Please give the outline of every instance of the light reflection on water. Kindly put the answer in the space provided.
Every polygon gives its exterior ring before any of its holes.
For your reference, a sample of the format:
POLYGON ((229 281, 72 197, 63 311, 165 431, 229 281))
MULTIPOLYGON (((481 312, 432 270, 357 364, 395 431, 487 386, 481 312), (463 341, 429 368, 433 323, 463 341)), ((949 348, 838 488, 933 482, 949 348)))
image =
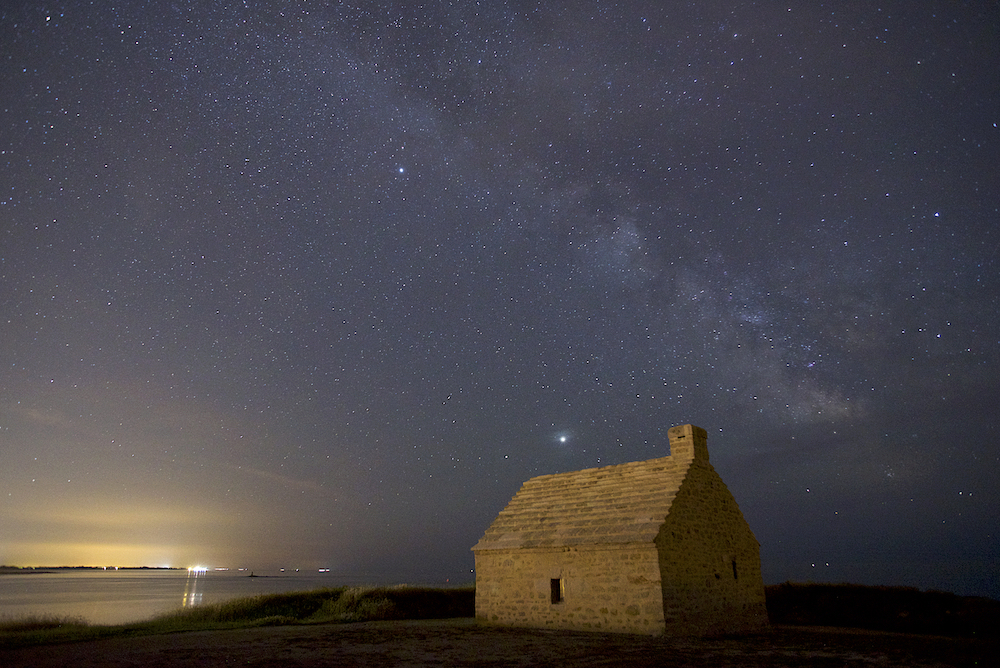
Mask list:
POLYGON ((203 594, 198 591, 199 578, 207 574, 201 570, 189 569, 186 580, 185 589, 181 605, 183 607, 189 607, 197 605, 202 602, 203 594))
POLYGON ((44 615, 81 618, 93 624, 117 624, 144 620, 185 607, 215 603, 239 597, 350 585, 373 584, 394 584, 400 581, 315 572, 257 572, 255 578, 238 571, 201 571, 148 569, 144 570, 90 571, 61 571, 46 573, 0 575, 0 618, 16 618, 31 615, 44 615))

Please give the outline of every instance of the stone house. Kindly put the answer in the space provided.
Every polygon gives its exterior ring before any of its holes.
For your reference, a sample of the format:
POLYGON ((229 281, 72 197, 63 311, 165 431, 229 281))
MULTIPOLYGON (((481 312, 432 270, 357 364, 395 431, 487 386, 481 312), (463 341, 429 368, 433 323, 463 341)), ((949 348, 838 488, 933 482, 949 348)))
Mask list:
POLYGON ((768 625, 758 543, 729 490, 709 462, 706 431, 690 424, 669 429, 670 457, 538 477, 527 480, 473 548, 476 570, 476 615, 479 620, 502 625, 672 635, 711 635, 752 631, 768 625))

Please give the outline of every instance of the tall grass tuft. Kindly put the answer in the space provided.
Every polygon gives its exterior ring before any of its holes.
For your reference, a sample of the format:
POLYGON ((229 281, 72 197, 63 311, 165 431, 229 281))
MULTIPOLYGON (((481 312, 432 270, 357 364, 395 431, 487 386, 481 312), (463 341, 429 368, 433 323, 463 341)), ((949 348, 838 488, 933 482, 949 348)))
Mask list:
POLYGON ((23 633, 73 627, 84 627, 88 625, 82 618, 72 617, 60 617, 49 615, 30 615, 16 618, 0 617, 0 635, 11 633, 23 633))
POLYGON ((314 621, 334 621, 345 622, 383 620, 396 618, 395 613, 395 604, 388 598, 385 587, 353 587, 345 590, 337 599, 328 600, 314 615, 314 621))

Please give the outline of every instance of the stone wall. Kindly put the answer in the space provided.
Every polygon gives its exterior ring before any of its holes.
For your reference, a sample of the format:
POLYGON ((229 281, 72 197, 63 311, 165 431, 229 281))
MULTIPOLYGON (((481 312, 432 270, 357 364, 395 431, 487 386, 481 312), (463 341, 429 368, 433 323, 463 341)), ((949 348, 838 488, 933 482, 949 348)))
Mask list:
POLYGON ((664 626, 659 560, 655 546, 648 544, 643 546, 612 546, 551 549, 491 550, 476 553, 476 615, 479 620, 495 624, 547 628, 661 634, 664 626), (553 580, 557 580, 562 600, 553 603, 553 580))
POLYGON ((694 461, 682 484, 669 515, 656 540, 660 561, 665 630, 668 635, 707 635, 750 631, 762 628, 768 623, 759 554, 759 546, 729 490, 711 466, 705 461, 694 461))

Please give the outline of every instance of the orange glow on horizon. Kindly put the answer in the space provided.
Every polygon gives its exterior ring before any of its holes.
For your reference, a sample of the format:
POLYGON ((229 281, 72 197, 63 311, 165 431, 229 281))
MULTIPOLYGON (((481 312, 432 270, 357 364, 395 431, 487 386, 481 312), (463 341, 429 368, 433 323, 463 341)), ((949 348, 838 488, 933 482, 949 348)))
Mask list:
POLYGON ((68 566, 103 567, 108 566, 129 567, 152 566, 165 567, 185 567, 189 564, 203 564, 203 560, 196 555, 203 554, 203 549, 192 546, 174 546, 143 544, 77 543, 34 542, 8 545, 2 561, 7 564, 25 567, 45 567, 68 566))

